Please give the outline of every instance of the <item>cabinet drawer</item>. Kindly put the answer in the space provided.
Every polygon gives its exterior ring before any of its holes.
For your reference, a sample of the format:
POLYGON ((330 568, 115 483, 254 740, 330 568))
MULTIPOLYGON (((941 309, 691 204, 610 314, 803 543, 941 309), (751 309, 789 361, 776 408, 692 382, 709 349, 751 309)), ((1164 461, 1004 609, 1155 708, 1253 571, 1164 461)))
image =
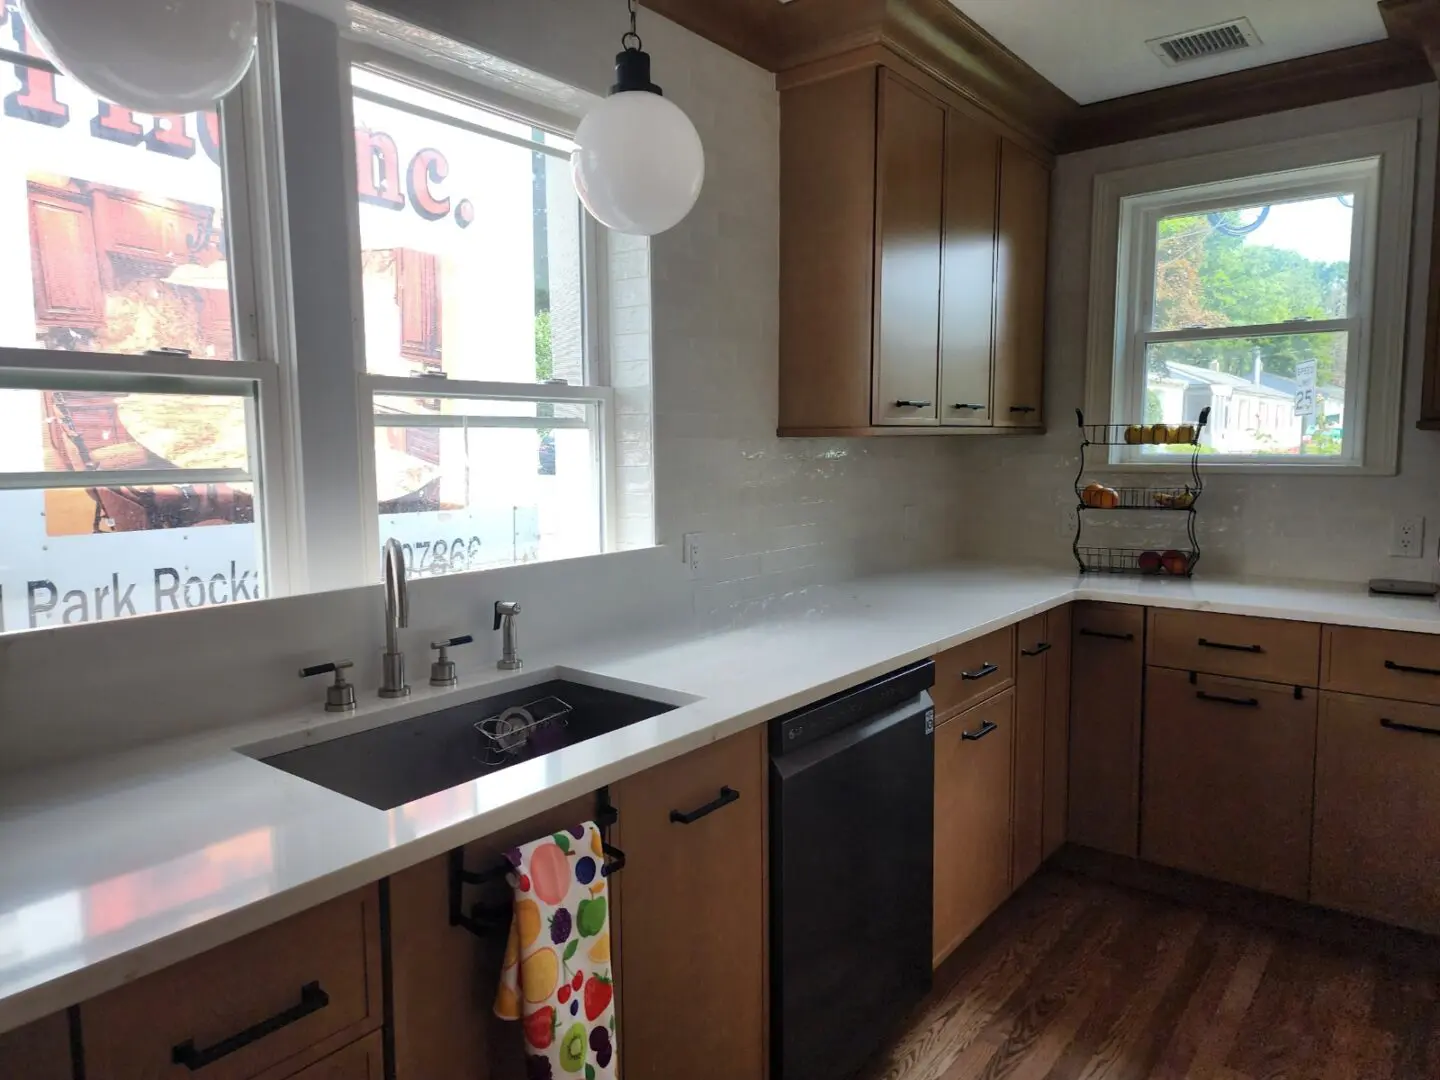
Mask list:
POLYGON ((182 1080, 203 1072, 204 1080, 241 1080, 288 1076, 382 1024, 378 903, 378 887, 372 885, 106 994, 80 1006, 87 1074, 117 1080, 182 1080))
POLYGON ((61 1012, 26 1026, 0 1035, 0 1076, 17 1080, 70 1080, 74 1074, 71 1058, 70 1033, 66 1014, 61 1012))
POLYGON ((1428 932, 1440 933, 1440 783, 1440 707, 1322 692, 1316 762, 1312 902, 1428 932))
POLYGON ((1316 686, 1320 651, 1320 626, 1316 624, 1206 612, 1150 609, 1147 660, 1150 665, 1303 686, 1316 686))
POLYGON ((1144 731, 1141 857, 1152 862, 1304 901, 1308 886, 1318 692, 1265 682, 1151 667, 1147 676, 1144 731))
POLYGON ((938 719, 942 720, 992 694, 1013 685, 1014 677, 1015 627, 1011 626, 935 655, 936 681, 931 691, 938 719))
POLYGON ((1440 705, 1440 636, 1350 627, 1325 626, 1321 686, 1327 690, 1440 705))
POLYGON ((382 1034, 378 1031, 332 1054, 294 1076, 292 1080, 383 1080, 382 1034))

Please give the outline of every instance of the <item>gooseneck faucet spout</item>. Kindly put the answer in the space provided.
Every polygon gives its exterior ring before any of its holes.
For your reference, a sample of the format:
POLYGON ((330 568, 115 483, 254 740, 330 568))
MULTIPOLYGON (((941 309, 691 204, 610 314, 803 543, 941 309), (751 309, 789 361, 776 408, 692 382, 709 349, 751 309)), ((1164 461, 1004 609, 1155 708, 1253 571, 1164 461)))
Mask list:
POLYGON ((398 631, 409 626, 409 609, 405 559, 402 545, 392 537, 385 542, 383 555, 384 571, 386 650, 382 659, 383 674, 379 695, 384 698, 399 698, 410 695, 410 688, 405 680, 404 658, 399 646, 398 631))

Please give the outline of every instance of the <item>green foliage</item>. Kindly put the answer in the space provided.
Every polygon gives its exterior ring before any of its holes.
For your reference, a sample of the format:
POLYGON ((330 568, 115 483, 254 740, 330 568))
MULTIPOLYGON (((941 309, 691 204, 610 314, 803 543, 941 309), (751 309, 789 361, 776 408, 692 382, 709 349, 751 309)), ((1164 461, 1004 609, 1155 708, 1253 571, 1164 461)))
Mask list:
POLYGON ((538 310, 534 318, 534 340, 536 380, 542 382, 553 378, 553 356, 550 312, 546 310, 538 310))
MULTIPOLYGON (((1246 243, 1244 236, 1231 236, 1214 228, 1204 214, 1164 218, 1158 226, 1154 329, 1159 330, 1277 323, 1298 319, 1331 319, 1345 316, 1348 290, 1348 262, 1315 262, 1293 251, 1246 243)), ((1168 360, 1244 377, 1252 376, 1257 348, 1266 371, 1293 379, 1297 361, 1316 359, 1318 385, 1344 385, 1345 334, 1311 334, 1269 338, 1163 344, 1152 347, 1148 359, 1157 373, 1168 360)))

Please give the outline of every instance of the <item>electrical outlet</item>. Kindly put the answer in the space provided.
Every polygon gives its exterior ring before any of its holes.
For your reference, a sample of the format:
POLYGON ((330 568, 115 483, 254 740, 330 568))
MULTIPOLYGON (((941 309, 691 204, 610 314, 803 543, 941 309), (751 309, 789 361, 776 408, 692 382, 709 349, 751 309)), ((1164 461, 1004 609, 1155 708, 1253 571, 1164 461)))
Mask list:
POLYGON ((1423 516, 1402 519, 1396 519, 1393 524, 1393 531, 1390 555, 1395 557, 1418 558, 1422 557, 1424 548, 1425 520, 1423 516))
POLYGON ((703 550, 701 533, 691 533, 683 535, 683 560, 690 570, 690 578, 695 579, 702 577, 703 550))

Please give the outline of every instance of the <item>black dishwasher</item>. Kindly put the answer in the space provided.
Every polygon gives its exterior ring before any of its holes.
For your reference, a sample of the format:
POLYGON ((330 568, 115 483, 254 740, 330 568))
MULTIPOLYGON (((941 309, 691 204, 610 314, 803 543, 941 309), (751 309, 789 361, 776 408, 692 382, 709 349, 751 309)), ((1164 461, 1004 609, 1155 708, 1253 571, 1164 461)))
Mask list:
POLYGON ((931 980, 933 839, 933 663, 927 660, 873 680, 771 723, 770 825, 772 1080, 841 1080, 857 1071, 929 989, 931 980))

